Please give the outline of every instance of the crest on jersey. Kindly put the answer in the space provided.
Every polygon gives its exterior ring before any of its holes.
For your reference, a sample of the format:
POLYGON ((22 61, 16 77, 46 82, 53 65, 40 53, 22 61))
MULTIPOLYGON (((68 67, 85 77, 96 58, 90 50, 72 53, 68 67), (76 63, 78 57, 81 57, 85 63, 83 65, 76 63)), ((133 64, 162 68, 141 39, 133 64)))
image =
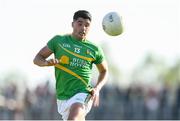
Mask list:
POLYGON ((60 63, 65 64, 69 64, 69 57, 64 55, 62 57, 61 55, 60 62, 60 63))
POLYGON ((88 49, 87 48, 86 54, 90 54, 90 50, 88 49))

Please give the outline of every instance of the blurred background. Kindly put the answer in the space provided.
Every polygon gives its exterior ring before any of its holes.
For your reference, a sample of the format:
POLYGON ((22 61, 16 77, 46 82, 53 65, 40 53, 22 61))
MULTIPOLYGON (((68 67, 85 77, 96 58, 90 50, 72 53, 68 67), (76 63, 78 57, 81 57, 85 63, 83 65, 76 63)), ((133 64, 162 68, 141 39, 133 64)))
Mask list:
MULTIPOLYGON (((101 0, 97 1, 95 0, 87 1, 79 0, 73 1, 67 0, 63 1, 59 0, 0 0, 0 53, 1 57, 0 62, 0 119, 9 120, 13 119, 20 120, 52 120, 61 119, 61 117, 57 112, 55 93, 55 88, 54 67, 45 67, 41 68, 33 64, 33 59, 38 51, 54 36, 58 34, 72 33, 71 23, 74 12, 80 9, 86 9, 91 13, 93 17, 91 29, 88 37, 91 41, 100 45, 104 50, 109 67, 109 73, 108 82, 101 92, 100 106, 97 108, 92 108, 91 112, 87 115, 87 119, 118 120, 133 120, 158 119, 165 120, 180 119, 180 8, 180 0, 117 0, 105 1, 101 0), (112 11, 116 11, 121 15, 124 28, 124 34, 114 37, 109 36, 103 31, 101 22, 105 14, 112 11)), ((95 84, 97 79, 97 70, 93 67, 92 84, 95 84)))

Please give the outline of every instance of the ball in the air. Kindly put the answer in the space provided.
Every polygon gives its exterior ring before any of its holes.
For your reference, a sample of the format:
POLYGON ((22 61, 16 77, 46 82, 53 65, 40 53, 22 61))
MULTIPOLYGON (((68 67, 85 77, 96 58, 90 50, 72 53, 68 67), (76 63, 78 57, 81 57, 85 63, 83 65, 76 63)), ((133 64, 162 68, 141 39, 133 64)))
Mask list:
POLYGON ((121 19, 120 15, 116 12, 110 12, 106 14, 103 19, 102 23, 103 29, 108 35, 113 36, 117 36, 121 34, 122 34, 123 30, 122 20, 121 19))

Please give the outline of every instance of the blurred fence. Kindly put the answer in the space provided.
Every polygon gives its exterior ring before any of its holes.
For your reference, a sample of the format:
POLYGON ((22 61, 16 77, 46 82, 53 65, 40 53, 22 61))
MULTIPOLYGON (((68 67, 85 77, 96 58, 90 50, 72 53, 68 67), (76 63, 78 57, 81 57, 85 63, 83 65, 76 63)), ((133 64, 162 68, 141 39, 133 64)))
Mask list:
MULTIPOLYGON (((131 86, 126 89, 122 89, 117 87, 107 86, 102 89, 101 94, 100 100, 101 102, 99 108, 92 108, 91 112, 87 115, 87 119, 94 120, 92 119, 101 120, 99 119, 108 120, 112 120, 116 119, 120 120, 133 119, 140 120, 151 119, 151 120, 155 119, 159 119, 163 120, 180 119, 180 86, 173 91, 169 88, 164 87, 159 90, 152 88, 147 88, 142 85, 138 86, 131 86)), ((61 119, 60 115, 57 112, 55 94, 49 86, 47 82, 46 84, 39 85, 33 90, 29 90, 28 87, 22 97, 18 99, 18 90, 16 84, 11 84, 7 86, 0 89, 0 119, 3 120, 21 119, 28 120, 54 120, 61 119)))

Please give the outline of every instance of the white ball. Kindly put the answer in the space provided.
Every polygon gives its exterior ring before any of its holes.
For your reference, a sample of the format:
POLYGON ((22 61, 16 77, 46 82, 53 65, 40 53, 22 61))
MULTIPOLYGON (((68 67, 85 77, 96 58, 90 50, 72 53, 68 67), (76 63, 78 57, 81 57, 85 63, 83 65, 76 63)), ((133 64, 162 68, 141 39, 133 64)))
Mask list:
POLYGON ((120 35, 123 31, 123 27, 120 15, 116 12, 110 12, 106 14, 103 19, 102 23, 103 29, 108 35, 112 36, 116 36, 120 35))

